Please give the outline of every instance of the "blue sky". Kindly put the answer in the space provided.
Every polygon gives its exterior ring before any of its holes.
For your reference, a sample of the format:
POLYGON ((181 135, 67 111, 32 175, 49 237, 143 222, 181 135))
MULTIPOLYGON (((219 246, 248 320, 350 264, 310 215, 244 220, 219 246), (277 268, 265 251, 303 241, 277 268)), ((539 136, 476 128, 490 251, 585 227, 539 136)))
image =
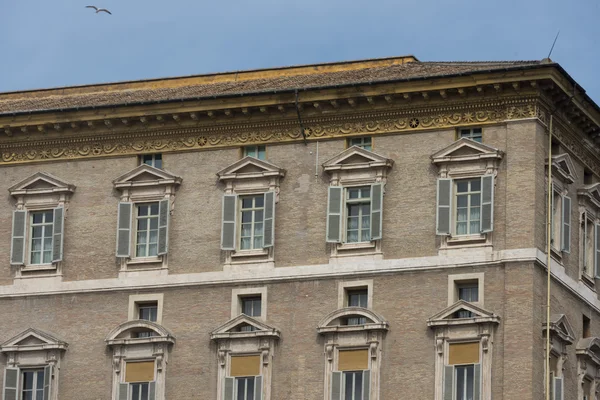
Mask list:
POLYGON ((368 1, 314 0, 232 0, 226 1, 184 0, 0 0, 0 91, 6 91, 203 73, 412 54, 424 61, 539 59, 546 57, 557 30, 562 31, 551 58, 560 63, 596 102, 600 104, 600 0, 372 0, 368 1), (110 9, 114 15, 98 14, 84 7, 89 4, 110 9))

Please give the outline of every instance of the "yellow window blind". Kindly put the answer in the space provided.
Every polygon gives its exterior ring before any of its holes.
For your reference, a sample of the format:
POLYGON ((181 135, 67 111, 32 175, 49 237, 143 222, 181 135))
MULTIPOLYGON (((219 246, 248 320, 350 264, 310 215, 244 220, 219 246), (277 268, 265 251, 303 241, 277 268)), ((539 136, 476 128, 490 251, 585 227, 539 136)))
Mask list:
POLYGON ((479 363, 479 342, 474 342, 470 343, 455 343, 449 345, 449 352, 448 363, 449 365, 462 364, 475 364, 479 363))
POLYGON ((368 349, 361 349, 359 350, 340 350, 338 354, 338 371, 359 370, 368 370, 368 349))
POLYGON ((230 376, 234 377, 241 376, 260 376, 260 355, 251 355, 249 356, 232 356, 231 361, 230 376))
POLYGON ((146 361, 142 362, 126 362, 126 369, 125 382, 149 382, 154 381, 154 375, 155 365, 154 361, 146 361))

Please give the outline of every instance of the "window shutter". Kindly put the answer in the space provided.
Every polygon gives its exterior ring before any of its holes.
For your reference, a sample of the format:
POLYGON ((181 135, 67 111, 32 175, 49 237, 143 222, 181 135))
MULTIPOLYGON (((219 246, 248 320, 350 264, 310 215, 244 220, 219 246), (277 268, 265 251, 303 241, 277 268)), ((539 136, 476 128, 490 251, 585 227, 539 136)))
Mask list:
POLYGON ((118 400, 128 400, 129 396, 129 384, 127 383, 119 383, 118 386, 118 400))
POLYGON ((130 257, 132 215, 133 203, 129 202, 120 202, 118 208, 118 223, 116 256, 124 258, 130 257))
POLYGON ((474 379, 473 383, 474 387, 473 390, 473 400, 480 400, 481 398, 481 364, 475 364, 474 367, 474 379))
POLYGON ((382 218, 383 196, 383 184, 379 183, 371 185, 371 240, 378 240, 382 239, 382 218))
POLYGON ((332 372, 331 385, 331 400, 342 400, 342 373, 337 371, 333 371, 335 372, 332 372))
POLYGON ((12 368, 6 367, 4 373, 4 387, 3 400, 18 400, 19 374, 19 368, 12 368))
POLYGON ((237 210, 237 195, 229 195, 225 194, 223 198, 222 219, 221 250, 235 250, 236 224, 237 210))
POLYGON ((594 260, 595 268, 595 274, 596 278, 600 278, 600 224, 595 224, 595 250, 594 254, 595 256, 594 260))
POLYGON ((330 186, 328 189, 328 202, 327 217, 326 238, 326 242, 335 243, 341 242, 342 234, 342 219, 343 197, 343 187, 339 186, 330 186))
POLYGON ((494 176, 489 174, 481 177, 482 198, 481 207, 481 216, 480 225, 482 233, 491 232, 493 231, 493 208, 494 186, 494 176))
POLYGON ((21 210, 14 210, 13 214, 12 239, 11 244, 11 265, 23 265, 25 258, 25 238, 27 214, 27 211, 21 210))
POLYGON ((224 380, 224 389, 223 394, 224 392, 223 400, 234 400, 234 378, 232 377, 225 377, 224 380))
POLYGON ((274 243, 274 235, 275 201, 275 192, 269 191, 264 193, 264 203, 265 207, 264 214, 264 237, 263 246, 264 248, 273 247, 274 243))
POLYGON ((362 400, 370 400, 370 381, 371 377, 370 370, 365 370, 364 369, 362 379, 363 377, 363 387, 362 400))
POLYGON ((167 254, 168 250, 168 231, 170 216, 170 202, 168 199, 164 199, 159 202, 159 211, 158 234, 158 248, 157 255, 162 255, 167 254))
POLYGON ((64 207, 58 207, 53 210, 53 247, 52 262, 58 262, 62 261, 63 257, 63 244, 64 236, 63 232, 64 228, 64 207))
POLYGON ((262 400, 263 398, 263 388, 262 390, 263 384, 263 377, 261 376, 256 376, 255 379, 255 386, 254 384, 255 391, 254 396, 254 400, 262 400))
POLYGON ((554 372, 552 371, 551 370, 549 378, 550 382, 549 387, 549 398, 550 400, 554 400, 554 372))
POLYGON ((563 378, 561 377, 555 377, 554 380, 554 400, 563 400, 564 396, 563 387, 563 378))
POLYGON ((437 183, 437 201, 436 224, 436 235, 451 235, 451 219, 452 189, 452 179, 440 178, 437 183))
POLYGON ((149 400, 155 400, 156 398, 156 382, 154 381, 150 382, 149 383, 149 400))
POLYGON ((561 250, 567 253, 571 252, 570 251, 571 233, 571 200, 568 196, 563 196, 562 201, 562 221, 561 250))
POLYGON ((443 400, 453 400, 454 396, 454 366, 444 366, 444 376, 443 389, 444 393, 443 394, 443 400))
POLYGON ((52 374, 53 370, 52 365, 48 365, 44 367, 44 379, 43 396, 43 400, 51 400, 51 390, 52 374))

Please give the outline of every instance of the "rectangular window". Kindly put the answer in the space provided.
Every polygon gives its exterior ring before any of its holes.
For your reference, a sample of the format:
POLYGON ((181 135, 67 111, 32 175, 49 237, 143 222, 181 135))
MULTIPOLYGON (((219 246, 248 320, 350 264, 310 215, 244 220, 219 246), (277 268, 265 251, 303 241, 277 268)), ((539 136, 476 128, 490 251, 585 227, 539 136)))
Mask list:
POLYGON ((140 156, 140 164, 144 164, 149 165, 158 169, 162 169, 163 164, 162 161, 162 154, 158 153, 156 154, 148 154, 140 156))
POLYGON ((263 239, 264 233, 263 229, 264 219, 264 195, 260 193, 260 195, 240 197, 241 207, 240 206, 241 218, 240 250, 263 249, 263 239))
MULTIPOLYGON (((348 303, 348 307, 359 307, 368 308, 368 289, 356 289, 354 290, 348 290, 347 293, 348 303)), ((366 324, 366 317, 348 317, 347 320, 347 325, 361 325, 366 324)))
POLYGON ((255 377, 235 377, 235 384, 236 400, 254 400, 254 396, 255 388, 254 389, 255 377))
POLYGON ((50 264, 52 261, 53 237, 53 210, 45 211, 30 212, 30 230, 31 234, 30 247, 30 264, 50 264))
POLYGON ((21 370, 21 400, 44 400, 44 372, 43 368, 38 370, 21 370))
POLYGON ((560 250, 561 225, 562 217, 561 219, 562 201, 562 197, 558 191, 553 190, 552 204, 551 225, 551 245, 556 249, 560 250))
POLYGON ((581 228, 582 230, 582 242, 583 247, 582 252, 582 272, 591 277, 594 276, 594 271, 595 233, 595 225, 593 221, 585 215, 583 219, 581 228))
POLYGON ((344 400, 362 400, 363 388, 363 371, 344 371, 343 374, 343 386, 344 390, 343 397, 344 400))
POLYGON ((481 230, 481 225, 480 221, 481 215, 481 178, 475 178, 477 179, 459 180, 455 181, 456 217, 456 235, 468 235, 479 234, 481 230))
POLYGON ((136 257, 150 257, 157 256, 158 252, 158 234, 159 212, 159 203, 157 202, 149 203, 137 204, 136 231, 136 257))
POLYGON ((347 142, 347 147, 357 146, 370 151, 372 150, 372 138, 370 137, 358 137, 356 138, 349 138, 347 142))
POLYGON ((371 188, 369 186, 365 187, 346 188, 346 243, 370 242, 371 238, 371 188))
POLYGON ((266 146, 264 145, 255 145, 251 146, 247 146, 243 147, 243 155, 244 157, 248 156, 256 158, 261 160, 265 160, 266 158, 266 146))
MULTIPOLYGON (((469 302, 479 302, 479 292, 478 281, 471 283, 462 283, 457 285, 458 295, 459 300, 463 300, 469 302)), ((469 318, 473 317, 473 313, 465 310, 461 310, 457 312, 456 318, 469 318)))
POLYGON ((474 365, 470 365, 463 365, 455 366, 455 382, 456 394, 455 400, 474 400, 474 380, 475 370, 474 365))
MULTIPOLYGON (((242 297, 241 300, 242 313, 252 317, 261 317, 261 296, 253 296, 251 297, 242 297)), ((240 327, 240 331, 253 331, 257 329, 253 326, 249 325, 244 325, 240 327)))
POLYGON ((149 382, 145 382, 141 383, 130 383, 130 400, 149 400, 149 382))
POLYGON ((465 138, 467 138, 481 143, 482 141, 482 128, 460 128, 458 134, 458 139, 465 138))
POLYGON ((139 319, 143 320, 147 320, 153 322, 157 322, 158 305, 157 302, 151 302, 147 303, 139 303, 138 306, 139 319))

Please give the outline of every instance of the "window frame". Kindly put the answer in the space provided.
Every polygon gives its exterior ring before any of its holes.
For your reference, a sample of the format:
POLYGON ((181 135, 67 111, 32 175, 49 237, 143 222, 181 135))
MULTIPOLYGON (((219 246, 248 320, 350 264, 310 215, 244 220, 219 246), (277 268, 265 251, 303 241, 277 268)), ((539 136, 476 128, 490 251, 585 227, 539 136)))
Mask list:
POLYGON ((157 306, 157 321, 153 321, 158 324, 162 324, 162 315, 164 295, 163 293, 153 293, 149 294, 129 295, 128 320, 130 321, 137 320, 139 315, 139 304, 146 304, 152 302, 156 302, 157 306))
POLYGON ((24 398, 24 391, 26 390, 24 386, 24 379, 23 375, 28 372, 34 372, 36 378, 33 385, 34 389, 33 388, 31 392, 35 400, 37 397, 37 391, 41 390, 43 398, 44 384, 43 385, 45 372, 44 368, 36 367, 26 367, 24 368, 19 368, 19 375, 20 373, 19 382, 19 388, 18 399, 20 400, 24 398), (37 388, 38 379, 37 377, 40 371, 42 374, 42 388, 37 388))
POLYGON ((466 138, 474 141, 478 143, 483 143, 484 133, 484 128, 481 126, 476 126, 472 127, 459 127, 456 129, 456 133, 455 140, 459 140, 463 138, 466 138), (477 129, 481 130, 478 134, 481 140, 477 140, 473 139, 473 136, 475 136, 473 131, 477 129), (469 130, 469 135, 467 136, 462 136, 462 131, 464 131, 465 130, 469 130))
POLYGON ((247 157, 251 157, 264 161, 267 159, 267 145, 260 145, 256 144, 258 145, 250 145, 244 146, 241 148, 242 158, 247 157), (257 155, 255 156, 248 154, 251 148, 255 148, 254 150, 257 155), (260 158, 260 153, 262 149, 263 157, 264 158, 260 158))
POLYGON ((364 280, 342 281, 338 282, 338 309, 341 309, 347 307, 348 301, 348 291, 366 289, 367 291, 367 309, 373 309, 373 280, 371 279, 369 280, 364 280))
POLYGON ((264 198, 265 198, 264 193, 258 194, 250 194, 238 195, 237 202, 238 202, 237 223, 236 235, 237 249, 238 252, 248 252, 263 251, 264 247, 265 231, 265 210, 266 206, 264 198), (242 240, 244 237, 242 236, 243 226, 243 211, 250 211, 252 216, 251 227, 251 234, 250 238, 251 242, 251 248, 242 249, 242 240), (263 233, 261 241, 262 245, 259 247, 254 247, 254 242, 255 238, 254 233, 256 223, 255 218, 257 211, 262 211, 263 217, 260 223, 262 224, 262 233, 263 233), (252 208, 243 208, 243 201, 252 197, 252 208), (263 198, 263 203, 262 207, 255 207, 256 199, 261 197, 263 198))
POLYGON ((163 154, 161 153, 151 153, 147 154, 143 154, 138 157, 139 165, 148 165, 154 168, 161 169, 165 168, 164 167, 164 163, 163 154), (152 163, 148 163, 143 159, 146 157, 152 157, 151 162, 152 163), (157 155, 161 158, 157 161, 160 161, 160 166, 156 167, 157 155))
POLYGON ((342 221, 342 245, 351 246, 358 246, 371 244, 377 240, 371 239, 370 231, 372 222, 371 220, 372 200, 371 185, 362 185, 357 185, 343 186, 343 192, 344 196, 342 208, 343 212, 342 221), (362 231, 360 228, 362 225, 362 207, 360 208, 359 215, 359 230, 358 228, 359 240, 356 242, 348 242, 348 222, 349 214, 348 205, 353 204, 366 205, 365 198, 360 197, 355 199, 349 199, 349 191, 360 189, 360 196, 362 196, 362 191, 368 188, 369 192, 368 202, 369 208, 369 228, 367 228, 369 232, 369 241, 362 241, 362 231))
POLYGON ((452 236, 456 238, 480 237, 483 233, 481 232, 471 232, 471 200, 471 196, 478 194, 480 199, 479 202, 479 226, 481 226, 482 208, 482 194, 481 177, 474 177, 476 178, 452 179, 452 191, 453 189, 452 198, 453 202, 452 207, 452 236), (459 194, 468 196, 467 214, 467 233, 463 234, 458 234, 458 198, 459 194), (458 185, 463 182, 468 182, 468 192, 458 192, 458 185), (475 182, 479 180, 479 191, 472 191, 471 188, 472 182, 475 182))
POLYGON ((52 252, 54 241, 54 209, 34 209, 27 211, 27 221, 26 252, 26 267, 38 268, 52 265, 52 252), (43 226, 43 232, 45 232, 48 225, 52 226, 52 232, 50 236, 51 243, 50 248, 50 262, 43 262, 44 253, 43 246, 45 237, 42 235, 42 243, 41 258, 42 262, 38 263, 32 263, 33 243, 33 230, 35 226, 43 226), (38 214, 43 212, 43 216, 45 222, 47 214, 52 214, 52 222, 48 223, 47 222, 40 224, 34 224, 34 214, 38 214))
POLYGON ((256 317, 251 317, 262 321, 266 321, 267 317, 267 286, 262 287, 242 288, 232 289, 231 306, 231 317, 232 319, 242 314, 243 314, 242 303, 242 299, 246 297, 261 297, 261 315, 256 317))
MULTIPOLYGON (((150 218, 156 219, 157 224, 156 229, 156 238, 158 239, 159 223, 160 201, 141 201, 139 202, 133 202, 133 214, 132 219, 134 219, 131 231, 131 241, 134 255, 131 258, 131 260, 158 260, 161 256, 157 255, 148 255, 150 244, 150 233, 152 229, 150 229, 150 218), (138 223, 140 219, 146 219, 148 225, 146 230, 147 236, 146 235, 147 240, 145 246, 146 250, 146 254, 142 256, 138 256, 138 223), (148 212, 150 213, 154 203, 156 206, 156 214, 150 214, 140 217, 139 212, 140 206, 148 206, 148 212)), ((158 254, 158 241, 155 244, 157 252, 158 254)))
POLYGON ((374 138, 371 136, 358 136, 354 137, 350 137, 346 139, 346 148, 350 148, 354 146, 364 149, 368 151, 373 151, 374 147, 374 138), (352 140, 360 139, 361 143, 359 144, 352 144, 352 140), (365 142, 364 144, 365 139, 369 139, 369 141, 368 146, 371 148, 365 148, 365 142))
POLYGON ((459 295, 459 287, 465 284, 469 284, 473 282, 477 282, 478 290, 478 302, 469 302, 480 307, 484 307, 484 281, 485 273, 481 272, 481 273, 448 274, 448 307, 460 300, 459 295))

